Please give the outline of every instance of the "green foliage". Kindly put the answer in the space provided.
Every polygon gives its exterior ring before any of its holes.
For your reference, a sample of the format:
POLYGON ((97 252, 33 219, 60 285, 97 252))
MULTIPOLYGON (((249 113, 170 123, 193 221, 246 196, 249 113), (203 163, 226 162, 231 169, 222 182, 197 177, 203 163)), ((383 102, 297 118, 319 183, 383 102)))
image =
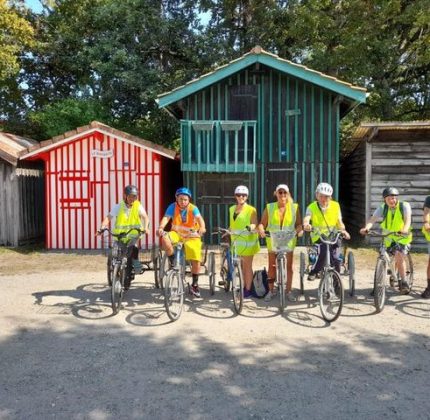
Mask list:
POLYGON ((34 44, 34 39, 33 37, 34 31, 32 27, 22 14, 22 10, 17 6, 10 6, 6 0, 0 0, 0 81, 17 74, 19 70, 19 56, 24 49, 34 44))
POLYGON ((0 60, 0 117, 6 120, 6 128, 19 134, 32 134, 38 138, 47 138, 96 119, 145 138, 168 146, 174 145, 178 137, 178 124, 154 103, 157 96, 247 52, 257 44, 281 56, 368 89, 370 95, 367 104, 358 108, 345 122, 343 138, 362 120, 409 120, 430 118, 430 9, 426 0, 201 0, 197 2, 189 0, 46 0, 43 14, 26 13, 16 0, 14 8, 0 0, 0 31, 0 53, 7 57, 0 60), (206 26, 201 25, 199 12, 209 13, 210 19, 206 26))
POLYGON ((95 120, 109 124, 109 115, 103 107, 101 103, 93 99, 72 99, 60 100, 47 106, 41 111, 30 112, 29 120, 38 128, 45 138, 50 138, 81 126, 83 126, 95 120))

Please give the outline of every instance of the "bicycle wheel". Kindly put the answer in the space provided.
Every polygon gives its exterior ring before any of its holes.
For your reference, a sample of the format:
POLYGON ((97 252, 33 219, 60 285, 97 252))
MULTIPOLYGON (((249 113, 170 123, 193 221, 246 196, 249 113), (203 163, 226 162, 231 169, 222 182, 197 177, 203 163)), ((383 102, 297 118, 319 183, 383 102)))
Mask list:
POLYGON ((318 290, 318 295, 321 313, 324 319, 328 322, 334 322, 339 316, 342 310, 344 294, 343 286, 339 275, 335 270, 329 269, 324 272, 321 279, 318 290))
POLYGON ((161 263, 159 269, 159 284, 161 289, 164 289, 165 277, 168 272, 170 268, 170 262, 168 257, 166 253, 164 252, 161 259, 161 263))
POLYGON ((226 253, 224 250, 223 254, 221 268, 220 272, 220 276, 222 280, 220 283, 224 288, 225 292, 228 292, 230 289, 230 284, 231 282, 228 277, 229 277, 229 267, 226 253))
POLYGON ((113 315, 116 315, 119 311, 122 302, 124 291, 123 287, 125 278, 125 270, 122 270, 120 264, 114 266, 112 278, 111 295, 111 306, 112 304, 113 315))
POLYGON ((210 295, 214 295, 215 291, 215 282, 216 278, 215 265, 215 254, 214 252, 210 252, 208 256, 208 261, 207 263, 208 269, 209 285, 210 295))
POLYGON ((409 293, 412 289, 412 288, 414 280, 414 270, 412 258, 410 254, 408 253, 406 256, 405 260, 406 266, 406 279, 409 285, 409 293))
POLYGON ((347 257, 347 266, 349 282, 349 293, 350 297, 353 297, 355 293, 355 258, 352 252, 350 250, 347 257))
POLYGON ((240 265, 234 264, 232 276, 232 283, 231 287, 232 291, 234 308, 237 314, 241 313, 243 305, 243 286, 242 273, 240 265))
POLYGON ((153 261, 154 278, 155 286, 157 289, 160 288, 160 272, 162 257, 161 251, 158 251, 157 255, 156 256, 153 261))
POLYGON ((112 256, 110 255, 108 255, 107 262, 107 278, 108 284, 111 288, 112 284, 113 266, 112 261, 112 256))
POLYGON ((386 294, 386 290, 385 283, 387 269, 386 266, 386 262, 384 259, 378 258, 375 269, 374 278, 374 285, 373 294, 376 311, 378 313, 382 311, 385 303, 386 294))
POLYGON ((276 276, 278 284, 279 292, 278 290, 279 296, 279 308, 281 313, 283 313, 285 306, 285 296, 286 274, 286 260, 285 256, 282 256, 276 259, 276 276))
POLYGON ((167 274, 165 279, 164 298, 164 302, 167 314, 171 321, 177 320, 180 316, 182 311, 184 299, 184 287, 183 281, 179 272, 175 270, 170 270, 167 274))
POLYGON ((304 295, 304 278, 306 270, 306 254, 303 252, 301 252, 300 255, 300 265, 299 269, 300 279, 300 291, 301 295, 304 295))

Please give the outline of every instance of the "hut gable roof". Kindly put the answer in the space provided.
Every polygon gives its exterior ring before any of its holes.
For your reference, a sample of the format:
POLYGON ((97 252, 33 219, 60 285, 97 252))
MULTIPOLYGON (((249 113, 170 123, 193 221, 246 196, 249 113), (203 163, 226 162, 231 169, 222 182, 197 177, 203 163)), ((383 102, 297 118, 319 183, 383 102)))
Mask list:
POLYGON ((140 138, 96 121, 92 121, 89 125, 83 126, 47 140, 43 141, 39 144, 29 147, 20 153, 20 159, 24 159, 36 156, 41 153, 86 136, 95 132, 113 136, 127 143, 131 143, 138 146, 152 151, 158 154, 171 159, 175 159, 176 155, 175 151, 149 141, 140 138))
POLYGON ((377 138, 382 139, 384 133, 403 132, 419 132, 423 133, 427 132, 427 136, 430 136, 430 121, 421 121, 399 122, 391 121, 393 122, 375 122, 361 123, 359 127, 354 132, 351 139, 356 142, 365 141, 370 142, 375 141, 377 138))
POLYGON ((20 153, 21 153, 38 144, 38 142, 34 140, 19 136, 9 133, 0 132, 0 157, 15 167, 17 164, 20 153))
POLYGON ((232 75, 243 69, 256 63, 260 63, 279 71, 309 82, 326 89, 333 91, 355 103, 364 103, 366 100, 366 89, 356 86, 320 72, 311 69, 303 65, 297 64, 266 51, 257 45, 251 51, 236 59, 222 66, 218 67, 211 72, 203 75, 169 92, 164 93, 158 96, 157 102, 160 107, 167 107, 172 104, 223 79, 232 75))

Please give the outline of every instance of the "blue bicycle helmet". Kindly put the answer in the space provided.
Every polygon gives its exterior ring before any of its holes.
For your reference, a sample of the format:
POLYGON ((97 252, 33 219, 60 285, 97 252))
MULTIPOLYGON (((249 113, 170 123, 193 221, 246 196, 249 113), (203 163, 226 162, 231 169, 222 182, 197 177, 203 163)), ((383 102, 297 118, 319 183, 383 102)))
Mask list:
POLYGON ((175 194, 176 198, 178 195, 185 195, 189 196, 190 200, 192 198, 192 194, 190 189, 186 187, 182 187, 178 189, 177 189, 175 194))

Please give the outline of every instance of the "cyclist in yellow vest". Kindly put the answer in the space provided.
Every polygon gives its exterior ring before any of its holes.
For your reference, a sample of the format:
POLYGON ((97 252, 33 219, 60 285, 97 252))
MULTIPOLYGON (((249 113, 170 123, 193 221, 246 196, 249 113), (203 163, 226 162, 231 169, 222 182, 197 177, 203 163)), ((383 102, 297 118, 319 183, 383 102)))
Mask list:
POLYGON ((252 296, 251 289, 253 277, 253 273, 252 264, 254 255, 258 253, 260 249, 260 245, 258 239, 258 234, 254 232, 258 222, 256 209, 247 203, 249 191, 246 186, 240 185, 235 188, 234 194, 237 203, 229 208, 229 228, 232 233, 231 239, 235 244, 237 253, 241 258, 242 270, 244 278, 244 298, 249 298, 252 296))
POLYGON ((191 292, 195 297, 200 297, 200 292, 198 284, 198 277, 200 272, 201 256, 201 237, 206 231, 205 223, 198 208, 190 202, 192 195, 190 189, 183 187, 177 190, 175 194, 176 201, 168 206, 159 226, 158 234, 162 239, 162 246, 169 257, 171 264, 173 264, 174 252, 173 246, 180 240, 184 238, 185 259, 191 262, 192 281, 191 292), (164 229, 170 220, 172 220, 172 230, 166 235, 164 229))
MULTIPOLYGON (((267 204, 262 216, 258 229, 260 236, 265 238, 265 230, 270 232, 273 231, 285 230, 289 231, 296 230, 299 234, 302 230, 301 216, 299 211, 298 204, 294 203, 288 188, 287 184, 280 184, 276 187, 274 195, 278 201, 267 204)), ((277 294, 274 285, 276 274, 276 254, 273 250, 270 238, 266 238, 268 251, 268 277, 269 291, 265 297, 265 301, 269 301, 277 294)), ((296 300, 291 292, 292 287, 293 267, 293 251, 287 253, 287 265, 286 269, 287 275, 287 282, 286 286, 287 298, 291 301, 296 300)), ((290 243, 292 249, 294 249, 296 242, 296 237, 290 243)))
MULTIPOLYGON (((342 219, 341 209, 339 203, 332 199, 333 189, 331 185, 323 182, 318 185, 315 192, 316 200, 307 207, 305 216, 303 220, 303 227, 305 231, 312 231, 312 227, 318 228, 323 233, 329 233, 331 229, 336 228, 342 231, 342 234, 345 239, 350 239, 349 233, 345 230, 345 226, 342 219)), ((318 257, 310 270, 308 277, 309 282, 315 280, 316 276, 323 268, 325 262, 327 246, 320 241, 320 236, 318 232, 311 232, 311 240, 316 249, 318 257)), ((335 269, 339 272, 341 262, 339 258, 341 244, 339 240, 339 243, 329 246, 330 258, 331 263, 335 269)))
MULTIPOLYGON (((100 231, 109 226, 112 219, 115 219, 113 232, 116 234, 127 231, 132 228, 136 228, 147 231, 149 227, 149 218, 143 206, 138 200, 138 190, 136 186, 132 185, 127 185, 124 190, 123 201, 115 205, 101 223, 100 231)), ((133 247, 132 252, 127 265, 127 274, 124 286, 125 291, 129 289, 130 283, 134 276, 133 269, 133 259, 137 267, 141 267, 139 271, 143 270, 141 266, 138 262, 138 247, 135 245, 140 235, 136 232, 131 232, 123 241, 133 247)))
POLYGON ((409 252, 412 239, 411 226, 411 205, 407 202, 401 202, 398 200, 399 192, 395 187, 388 187, 384 189, 382 194, 384 201, 381 205, 377 207, 373 214, 366 223, 366 224, 360 231, 361 235, 366 235, 376 221, 381 221, 380 226, 384 234, 391 232, 396 233, 402 233, 406 237, 392 236, 387 236, 384 240, 388 252, 394 255, 396 266, 401 279, 400 284, 401 291, 405 293, 409 293, 409 285, 406 280, 406 270, 404 256, 409 252))
POLYGON ((423 221, 424 225, 423 226, 422 231, 427 241, 429 258, 427 268, 427 287, 421 295, 422 298, 429 299, 430 297, 430 196, 426 197, 423 209, 423 221))

